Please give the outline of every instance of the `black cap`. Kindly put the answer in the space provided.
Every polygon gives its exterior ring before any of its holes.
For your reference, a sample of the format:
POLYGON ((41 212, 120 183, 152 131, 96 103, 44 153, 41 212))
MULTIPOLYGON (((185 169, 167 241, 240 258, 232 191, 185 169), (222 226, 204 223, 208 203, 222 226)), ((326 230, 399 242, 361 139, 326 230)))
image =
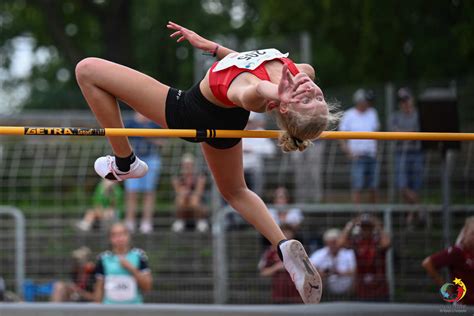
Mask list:
POLYGON ((373 102, 375 99, 375 94, 373 90, 368 89, 364 89, 360 88, 361 89, 356 90, 354 94, 353 95, 353 100, 354 104, 355 104, 366 101, 367 102, 373 102))
POLYGON ((405 101, 410 99, 413 98, 413 95, 410 89, 406 87, 403 87, 399 89, 397 93, 397 96, 400 101, 405 101))
POLYGON ((363 213, 360 218, 360 222, 361 226, 373 226, 373 222, 371 216, 367 213, 363 213))
POLYGON ((375 99, 375 94, 373 90, 370 89, 366 90, 366 92, 365 97, 368 102, 373 102, 375 99))

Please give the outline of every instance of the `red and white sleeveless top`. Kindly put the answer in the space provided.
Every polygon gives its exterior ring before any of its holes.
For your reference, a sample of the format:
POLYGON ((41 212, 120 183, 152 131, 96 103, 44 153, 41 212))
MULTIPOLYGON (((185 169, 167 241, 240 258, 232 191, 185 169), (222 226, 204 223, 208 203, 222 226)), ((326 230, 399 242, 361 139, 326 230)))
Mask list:
POLYGON ((270 78, 266 70, 265 65, 266 62, 274 60, 278 60, 289 67, 288 68, 293 75, 299 74, 299 70, 291 59, 287 58, 288 54, 283 54, 275 49, 266 49, 237 53, 231 53, 221 60, 213 64, 210 70, 209 79, 210 88, 214 96, 222 103, 229 106, 236 106, 233 102, 228 99, 227 94, 230 85, 235 78, 240 74, 244 72, 248 72, 254 75, 261 80, 270 81, 270 78))

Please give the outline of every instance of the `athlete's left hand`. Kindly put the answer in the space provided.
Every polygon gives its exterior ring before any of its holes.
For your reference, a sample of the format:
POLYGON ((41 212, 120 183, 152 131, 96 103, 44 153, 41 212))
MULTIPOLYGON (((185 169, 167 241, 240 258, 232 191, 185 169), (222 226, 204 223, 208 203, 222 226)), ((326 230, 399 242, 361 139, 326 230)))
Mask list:
POLYGON ((298 97, 302 98, 302 95, 312 92, 314 92, 314 84, 307 74, 300 72, 294 78, 295 83, 294 88, 294 92, 293 96, 294 98, 298 97))
POLYGON ((283 65, 282 70, 282 74, 281 79, 278 86, 278 94, 281 102, 288 104, 289 103, 295 103, 300 100, 296 94, 297 87, 289 70, 287 65, 283 65))
POLYGON ((186 28, 173 22, 169 21, 166 27, 172 30, 176 31, 169 36, 172 38, 177 38, 177 42, 179 43, 187 40, 192 46, 205 51, 211 51, 215 48, 216 44, 202 37, 193 31, 186 28))

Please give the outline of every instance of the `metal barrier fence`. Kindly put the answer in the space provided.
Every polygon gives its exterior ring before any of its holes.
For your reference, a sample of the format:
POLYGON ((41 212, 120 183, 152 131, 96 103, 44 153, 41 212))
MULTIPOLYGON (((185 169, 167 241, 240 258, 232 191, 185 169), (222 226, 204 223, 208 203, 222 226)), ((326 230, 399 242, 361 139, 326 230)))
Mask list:
MULTIPOLYGON (((266 246, 262 242, 262 237, 246 224, 236 230, 228 226, 227 217, 231 210, 227 208, 215 213, 211 235, 194 232, 186 232, 178 235, 168 231, 166 226, 159 227, 156 232, 146 236, 134 235, 135 245, 146 250, 150 258, 150 264, 154 278, 154 290, 146 296, 146 302, 181 303, 256 304, 271 304, 271 279, 259 276, 257 264, 266 246)), ((442 205, 419 205, 427 214, 426 226, 410 231, 405 225, 405 214, 411 209, 409 205, 362 205, 363 210, 379 215, 393 241, 386 258, 386 273, 392 302, 430 303, 440 302, 439 290, 421 267, 423 258, 443 248, 442 229, 444 223, 441 213, 442 205)), ((68 279, 69 271, 69 253, 78 246, 88 246, 96 253, 107 249, 107 240, 103 232, 92 232, 86 235, 71 231, 67 226, 57 227, 65 222, 49 217, 50 224, 28 225, 26 238, 26 277, 39 285, 55 280, 68 279)), ((357 212, 352 205, 325 204, 321 205, 289 205, 302 208, 305 219, 299 235, 310 255, 322 246, 321 236, 327 228, 342 228, 357 212)), ((16 257, 8 237, 15 225, 2 221, 2 239, 0 257, 0 272, 9 285, 14 284, 16 263, 21 261, 21 253, 16 257)), ((474 214, 474 205, 454 205, 449 208, 453 218, 453 232, 458 232, 466 217, 474 214)), ((358 300, 353 295, 333 296, 324 291, 323 302, 338 300, 358 300)), ((35 298, 39 301, 49 300, 48 295, 35 298)))
MULTIPOLYGON (((22 297, 23 291, 22 287, 24 282, 25 276, 25 219, 22 212, 18 209, 13 207, 5 206, 0 206, 0 218, 3 216, 9 216, 13 218, 14 223, 14 247, 13 252, 15 255, 14 265, 15 269, 15 287, 16 293, 22 297)), ((2 232, 6 232, 6 227, 1 227, 0 225, 0 240, 2 240, 1 244, 6 245, 11 244, 6 240, 1 239, 7 239, 2 232)), ((11 250, 6 247, 2 247, 2 251, 6 251, 11 250)))

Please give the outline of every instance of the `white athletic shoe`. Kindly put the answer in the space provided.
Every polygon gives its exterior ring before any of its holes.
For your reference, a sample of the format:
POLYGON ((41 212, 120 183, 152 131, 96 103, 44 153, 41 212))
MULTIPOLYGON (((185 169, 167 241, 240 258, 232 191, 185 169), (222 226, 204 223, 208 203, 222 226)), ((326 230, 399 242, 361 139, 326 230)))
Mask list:
POLYGON ((179 219, 174 221, 171 227, 171 230, 176 233, 180 233, 184 231, 185 226, 185 222, 182 220, 179 219))
POLYGON ((142 221, 140 226, 139 229, 140 233, 143 234, 149 234, 153 232, 153 226, 151 222, 149 221, 142 221))
POLYGON ((302 244, 296 240, 288 240, 279 245, 283 258, 283 262, 286 269, 290 275, 302 299, 305 304, 316 304, 320 302, 322 294, 322 281, 320 276, 310 261, 302 244))
POLYGON ((118 181, 122 181, 127 179, 136 178, 140 178, 144 176, 147 172, 148 168, 147 164, 143 161, 136 157, 135 161, 130 165, 130 169, 128 172, 124 172, 120 171, 116 165, 114 156, 106 155, 108 156, 99 157, 95 162, 94 167, 97 174, 103 178, 110 180, 118 181))
POLYGON ((86 220, 80 220, 82 221, 78 221, 75 225, 76 228, 84 232, 86 232, 90 231, 92 224, 85 221, 86 220))
POLYGON ((197 221, 196 226, 196 230, 201 233, 204 233, 208 231, 209 227, 207 220, 203 219, 201 219, 197 221))
POLYGON ((132 234, 135 233, 135 221, 131 220, 125 220, 125 223, 124 221, 126 228, 127 226, 127 230, 132 234))

